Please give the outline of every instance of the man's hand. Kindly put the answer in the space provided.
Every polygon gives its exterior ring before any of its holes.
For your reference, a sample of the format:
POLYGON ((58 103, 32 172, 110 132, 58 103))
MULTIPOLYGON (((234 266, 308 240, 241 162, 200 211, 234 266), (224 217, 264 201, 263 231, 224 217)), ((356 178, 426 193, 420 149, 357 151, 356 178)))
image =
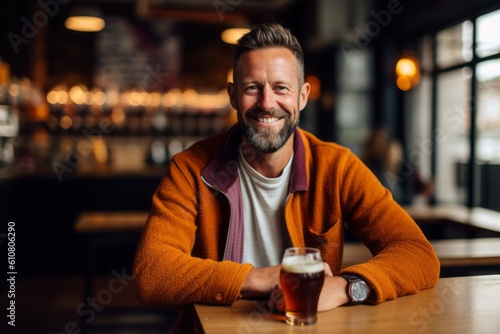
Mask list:
MULTIPOLYGON (((318 306, 318 311, 326 311, 335 308, 348 302, 349 298, 347 294, 347 281, 343 278, 338 276, 334 276, 328 264, 324 262, 325 268, 325 279, 323 287, 321 291, 318 306)), ((285 307, 283 292, 278 282, 274 288, 271 294, 268 306, 272 309, 276 309, 278 311, 283 312, 285 307)))
POLYGON ((325 311, 330 310, 349 302, 349 298, 347 294, 347 281, 343 278, 339 276, 325 276, 325 280, 320 296, 318 304, 318 311, 325 311))
POLYGON ((241 289, 241 293, 244 298, 251 297, 268 297, 271 293, 273 289, 279 282, 279 276, 281 265, 277 265, 272 267, 257 268, 253 268, 249 273, 246 278, 241 289))

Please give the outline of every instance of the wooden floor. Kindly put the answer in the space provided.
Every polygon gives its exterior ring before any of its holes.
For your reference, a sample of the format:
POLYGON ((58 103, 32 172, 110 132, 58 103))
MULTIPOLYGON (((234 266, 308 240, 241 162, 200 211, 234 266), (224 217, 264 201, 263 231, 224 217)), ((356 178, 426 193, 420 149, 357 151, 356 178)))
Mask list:
MULTIPOLYGON (((9 328, 6 333, 44 333, 55 334, 68 332, 67 328, 73 328, 69 332, 80 332, 80 314, 84 315, 84 321, 88 322, 88 333, 110 333, 143 334, 171 333, 171 328, 176 318, 175 312, 148 309, 140 305, 136 298, 132 282, 121 289, 119 284, 114 285, 116 293, 109 293, 109 283, 114 276, 101 275, 96 279, 92 298, 99 299, 108 304, 100 308, 100 304, 94 309, 87 304, 83 304, 83 279, 79 277, 56 277, 32 278, 23 280, 18 277, 16 284, 16 326, 9 328), (99 291, 104 291, 99 295, 99 291)), ((7 293, 2 293, 0 305, 6 305, 7 293)))

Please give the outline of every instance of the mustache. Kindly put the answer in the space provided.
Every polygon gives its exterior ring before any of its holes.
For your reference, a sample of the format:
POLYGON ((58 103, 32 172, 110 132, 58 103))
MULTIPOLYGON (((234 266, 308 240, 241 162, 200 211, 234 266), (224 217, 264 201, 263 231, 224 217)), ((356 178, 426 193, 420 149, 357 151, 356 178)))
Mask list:
POLYGON ((254 118, 266 116, 271 117, 276 117, 281 118, 288 117, 288 115, 284 110, 280 109, 267 110, 267 111, 260 108, 253 108, 246 113, 246 116, 254 118))

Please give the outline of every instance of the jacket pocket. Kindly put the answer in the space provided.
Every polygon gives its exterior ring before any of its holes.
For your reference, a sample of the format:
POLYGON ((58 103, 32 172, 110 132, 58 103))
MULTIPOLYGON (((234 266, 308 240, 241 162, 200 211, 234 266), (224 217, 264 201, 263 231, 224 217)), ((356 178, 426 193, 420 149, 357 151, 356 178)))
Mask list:
POLYGON ((340 269, 343 255, 343 224, 340 219, 330 224, 325 232, 320 233, 312 227, 308 227, 305 233, 305 243, 307 247, 311 247, 318 248, 321 252, 323 261, 328 262, 332 270, 336 275, 336 268, 340 269))

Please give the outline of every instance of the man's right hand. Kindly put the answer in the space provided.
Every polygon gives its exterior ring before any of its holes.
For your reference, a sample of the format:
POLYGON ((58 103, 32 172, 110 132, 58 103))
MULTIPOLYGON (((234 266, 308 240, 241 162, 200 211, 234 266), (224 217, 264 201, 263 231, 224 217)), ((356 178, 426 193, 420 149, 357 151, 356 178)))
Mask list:
MULTIPOLYGON (((318 311, 323 311, 332 309, 345 303, 348 301, 346 290, 347 281, 339 276, 334 276, 329 265, 323 261, 325 273, 325 281, 320 296, 318 304, 318 311)), ((283 291, 280 284, 277 284, 272 291, 268 304, 269 308, 277 311, 284 312, 285 306, 283 291)))
POLYGON ((277 265, 272 267, 257 268, 253 268, 249 273, 246 278, 241 289, 241 293, 244 298, 259 297, 268 297, 271 293, 274 288, 279 282, 279 276, 281 265, 277 265))

